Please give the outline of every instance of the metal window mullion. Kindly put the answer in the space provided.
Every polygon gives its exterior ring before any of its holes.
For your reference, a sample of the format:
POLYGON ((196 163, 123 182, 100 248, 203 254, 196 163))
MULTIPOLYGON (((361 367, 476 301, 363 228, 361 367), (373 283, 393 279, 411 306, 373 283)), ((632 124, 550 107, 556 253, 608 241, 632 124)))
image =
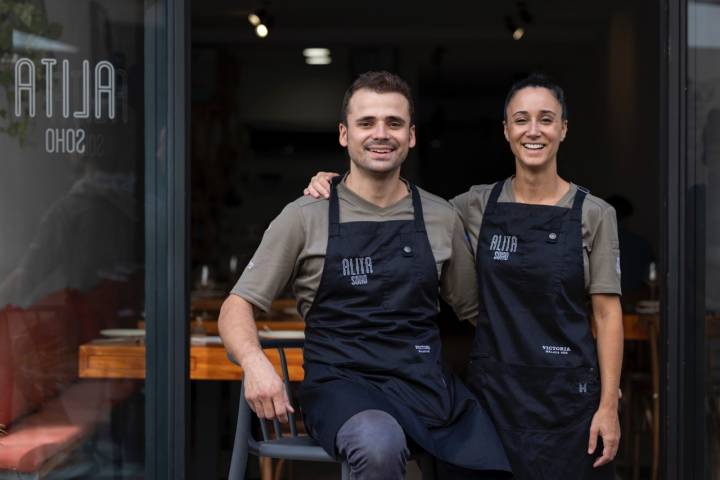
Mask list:
POLYGON ((661 72, 662 92, 661 138, 662 172, 662 203, 664 212, 662 230, 662 244, 664 275, 662 302, 661 355, 662 360, 661 379, 665 387, 661 392, 661 455, 661 478, 673 479, 678 478, 689 479, 690 466, 688 432, 685 422, 688 405, 685 396, 689 379, 688 368, 693 355, 687 350, 689 328, 686 317, 687 307, 685 275, 687 271, 686 245, 687 143, 686 102, 687 80, 687 2, 667 0, 663 4, 664 20, 661 26, 661 41, 663 55, 661 72))
POLYGON ((186 0, 158 0, 146 3, 146 79, 145 83, 146 127, 146 323, 147 333, 146 386, 146 478, 181 480, 186 477, 187 411, 188 397, 187 250, 188 207, 186 201, 188 186, 186 152, 186 61, 186 0))

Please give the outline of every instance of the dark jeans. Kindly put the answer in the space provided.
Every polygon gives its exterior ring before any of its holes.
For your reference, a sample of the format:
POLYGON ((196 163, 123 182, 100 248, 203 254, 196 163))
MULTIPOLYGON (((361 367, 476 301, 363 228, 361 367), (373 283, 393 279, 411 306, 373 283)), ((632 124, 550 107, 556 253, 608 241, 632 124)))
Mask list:
MULTIPOLYGON (((336 437, 336 445, 341 457, 346 459, 350 467, 351 480, 404 480, 409 453, 408 444, 403 429, 391 415, 381 410, 365 410, 348 419, 339 430, 336 437)), ((431 460, 424 465, 423 478, 433 478, 439 480, 497 480, 510 478, 510 474, 488 471, 473 471, 454 466, 438 460, 431 460), (428 472, 425 468, 432 470, 428 472)))
POLYGON ((350 467, 350 475, 352 480, 402 480, 405 474, 407 459, 409 453, 403 429, 391 415, 381 410, 365 410, 353 416, 345 422, 339 430, 336 437, 336 446, 341 456, 346 459, 350 467))

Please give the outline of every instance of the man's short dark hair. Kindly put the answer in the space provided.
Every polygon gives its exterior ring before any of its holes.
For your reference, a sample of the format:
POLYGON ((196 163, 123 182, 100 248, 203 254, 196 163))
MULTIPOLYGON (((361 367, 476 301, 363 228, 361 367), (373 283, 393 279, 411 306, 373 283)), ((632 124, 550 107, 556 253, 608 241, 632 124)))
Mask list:
POLYGON ((504 105, 503 114, 503 118, 507 121, 507 109, 512 99, 519 90, 530 87, 544 88, 550 91, 556 99, 561 104, 562 113, 561 117, 565 122, 568 118, 568 110, 563 89, 544 74, 534 73, 527 77, 514 83, 507 94, 504 105))
POLYGON ((408 101, 410 117, 410 124, 414 125, 414 105, 409 85, 401 78, 397 75, 386 71, 370 71, 362 74, 356 79, 346 91, 343 100, 341 112, 341 122, 347 125, 347 116, 348 106, 351 98, 356 91, 363 89, 371 90, 376 93, 398 93, 404 96, 408 101))

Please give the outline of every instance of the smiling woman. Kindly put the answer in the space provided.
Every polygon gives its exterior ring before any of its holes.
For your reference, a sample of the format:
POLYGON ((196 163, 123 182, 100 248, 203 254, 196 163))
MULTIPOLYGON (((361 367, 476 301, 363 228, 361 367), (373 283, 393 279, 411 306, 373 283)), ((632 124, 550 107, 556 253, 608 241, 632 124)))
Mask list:
POLYGON ((618 389, 622 356, 622 316, 620 306, 620 271, 616 267, 619 256, 615 213, 608 204, 558 176, 556 155, 567 132, 567 110, 562 89, 543 76, 533 75, 513 85, 505 101, 504 133, 515 158, 515 176, 492 185, 479 185, 452 200, 462 217, 476 253, 475 260, 481 287, 480 295, 481 313, 478 323, 470 368, 470 384, 478 395, 484 397, 499 430, 516 478, 614 478, 614 460, 619 442, 618 389), (597 334, 597 346, 592 336, 587 305, 590 298, 597 334), (499 237, 512 238, 511 247, 498 252, 499 237))
MULTIPOLYGON (((557 155, 560 143, 564 141, 567 131, 567 122, 566 109, 563 104, 564 98, 553 90, 543 87, 531 86, 517 90, 511 90, 505 109, 504 134, 515 157, 516 169, 529 169, 554 168, 557 172, 557 155)), ((562 190, 567 190, 567 185, 561 185, 562 190)))

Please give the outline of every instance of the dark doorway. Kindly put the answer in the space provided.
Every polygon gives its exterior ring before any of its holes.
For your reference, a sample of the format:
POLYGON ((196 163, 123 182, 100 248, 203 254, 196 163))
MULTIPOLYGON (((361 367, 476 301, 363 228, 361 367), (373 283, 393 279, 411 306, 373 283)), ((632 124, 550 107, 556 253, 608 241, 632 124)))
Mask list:
MULTIPOLYGON (((235 280, 228 265, 234 257, 241 268, 249 261, 267 225, 287 203, 299 196, 311 175, 318 170, 345 171, 348 162, 337 140, 337 124, 343 92, 359 72, 387 68, 409 81, 416 99, 418 143, 404 167, 404 176, 445 199, 466 191, 473 184, 495 182, 513 173, 512 157, 502 133, 502 110, 505 93, 513 81, 535 70, 550 75, 565 88, 569 104, 569 133, 559 157, 561 175, 602 197, 621 196, 630 207, 620 226, 628 235, 642 239, 650 257, 659 254, 660 210, 659 100, 660 96, 660 6, 653 2, 600 2, 559 0, 506 2, 395 2, 351 4, 325 1, 293 1, 195 0, 192 9, 192 256, 193 283, 199 280, 206 265, 220 288, 228 288, 235 280), (247 16, 261 9, 270 19, 268 36, 259 38, 247 16), (330 64, 311 65, 304 54, 306 48, 326 48, 330 64)), ((628 423, 619 460, 623 478, 631 478, 635 467, 640 474, 652 471, 652 426, 640 420, 628 423)), ((636 419, 651 411, 650 346, 644 341, 628 343, 623 382, 633 377, 639 400, 631 409, 636 419)), ((217 438, 219 453, 227 452, 232 436, 234 404, 213 412, 216 430, 193 432, 191 443, 196 444, 209 433, 217 438)), ((449 317, 442 327, 447 342, 453 342, 453 365, 462 370, 473 329, 449 317)), ((623 301, 628 313, 649 293, 646 265, 640 265, 623 301)), ((220 402, 235 386, 194 383, 193 395, 209 395, 209 403, 220 402)), ((227 458, 212 451, 213 458, 193 458, 195 472, 208 472, 207 461, 213 462, 213 478, 225 475, 227 458)))

